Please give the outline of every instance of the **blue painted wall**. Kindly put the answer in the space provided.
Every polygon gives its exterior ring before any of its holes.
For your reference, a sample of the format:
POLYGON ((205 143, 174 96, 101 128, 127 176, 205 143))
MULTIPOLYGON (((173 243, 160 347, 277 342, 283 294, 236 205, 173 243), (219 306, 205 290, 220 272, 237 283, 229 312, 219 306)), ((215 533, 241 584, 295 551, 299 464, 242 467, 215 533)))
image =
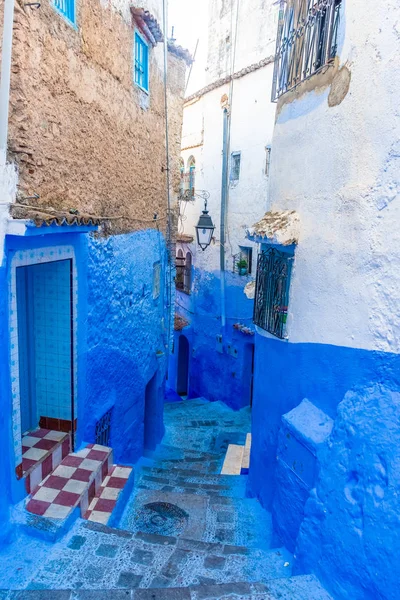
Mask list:
POLYGON ((78 355, 77 359, 78 377, 78 429, 76 439, 76 448, 85 442, 94 442, 95 421, 110 407, 114 406, 111 435, 115 461, 127 464, 135 462, 143 453, 146 384, 153 379, 153 391, 151 409, 146 413, 153 446, 160 441, 164 432, 162 412, 166 366, 167 318, 167 293, 164 269, 166 265, 166 246, 162 234, 152 230, 106 238, 92 237, 87 234, 77 234, 72 227, 62 234, 58 228, 48 228, 43 236, 37 229, 33 235, 7 236, 5 244, 5 259, 0 268, 0 396, 2 405, 0 426, 0 544, 6 540, 11 531, 9 524, 9 507, 25 497, 24 481, 16 479, 12 438, 11 389, 9 360, 9 322, 8 291, 11 259, 15 251, 67 244, 74 245, 78 282, 78 320, 77 329, 78 355), (158 298, 153 298, 153 264, 159 261, 162 266, 161 291, 158 298))
POLYGON ((109 408, 114 407, 111 429, 111 444, 114 449, 114 460, 132 464, 143 454, 145 394, 147 384, 155 374, 159 401, 158 411, 152 404, 151 416, 154 435, 152 443, 160 441, 164 431, 162 415, 164 381, 166 368, 167 318, 167 293, 164 275, 161 279, 161 292, 158 298, 153 298, 153 264, 161 260, 163 275, 166 263, 166 247, 162 235, 153 230, 105 238, 90 238, 88 253, 88 322, 86 399, 83 420, 85 424, 84 439, 91 442, 94 437, 95 423, 109 408), (158 359, 157 350, 164 353, 158 359))
MULTIPOLYGON (((220 277, 218 273, 208 272, 195 269, 190 302, 185 298, 183 293, 177 293, 177 312, 190 321, 190 327, 181 332, 189 338, 191 355, 190 360, 189 397, 204 397, 211 401, 222 401, 236 410, 248 405, 250 401, 250 380, 251 368, 249 354, 247 347, 254 343, 254 336, 249 336, 235 330, 232 326, 238 322, 252 328, 253 301, 247 299, 243 291, 244 286, 248 279, 229 272, 226 273, 226 327, 224 332, 221 327, 220 277), (223 334, 223 352, 218 352, 216 338, 223 334), (228 344, 237 350, 237 358, 228 353, 228 344)), ((176 390, 177 355, 179 346, 179 331, 175 336, 173 364, 170 368, 169 386, 176 390)))
POLYGON ((397 391, 400 383, 400 355, 317 344, 292 344, 257 335, 251 459, 249 479, 249 493, 258 497, 264 506, 272 510, 275 523, 279 523, 280 533, 288 545, 293 547, 298 558, 298 571, 311 571, 321 577, 328 589, 345 599, 395 598, 398 591, 394 584, 400 545, 392 532, 400 525, 396 516, 399 512, 399 501, 393 489, 398 489, 399 405, 398 395, 383 394, 383 400, 377 391, 351 394, 342 402, 349 390, 365 390, 378 381, 397 391), (283 415, 298 405, 305 397, 335 420, 332 440, 318 457, 318 473, 316 491, 308 492, 291 473, 277 467, 282 456, 278 443, 283 415), (288 487, 282 495, 282 485, 288 487))

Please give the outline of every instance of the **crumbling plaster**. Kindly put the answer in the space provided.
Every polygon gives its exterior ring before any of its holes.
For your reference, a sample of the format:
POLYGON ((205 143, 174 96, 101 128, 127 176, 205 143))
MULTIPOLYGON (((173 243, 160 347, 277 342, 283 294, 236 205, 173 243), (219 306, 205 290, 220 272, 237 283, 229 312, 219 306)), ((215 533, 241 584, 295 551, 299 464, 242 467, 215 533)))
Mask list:
MULTIPOLYGON (((133 55, 134 25, 122 8, 129 7, 129 2, 105 5, 95 0, 86 0, 77 3, 77 29, 72 28, 54 9, 50 3, 42 3, 39 9, 33 10, 16 1, 12 69, 8 158, 19 167, 19 198, 40 194, 36 205, 59 208, 75 208, 91 214, 126 217, 112 222, 111 232, 122 232, 150 226, 155 211, 163 219, 158 227, 165 228, 166 197, 165 115, 163 81, 163 44, 150 50, 150 92, 148 96, 133 83, 133 55)), ((178 166, 184 83, 186 64, 170 53, 168 58, 169 80, 168 89, 171 168, 174 195, 179 185, 178 166)), ((160 2, 153 2, 149 8, 162 23, 160 2)))

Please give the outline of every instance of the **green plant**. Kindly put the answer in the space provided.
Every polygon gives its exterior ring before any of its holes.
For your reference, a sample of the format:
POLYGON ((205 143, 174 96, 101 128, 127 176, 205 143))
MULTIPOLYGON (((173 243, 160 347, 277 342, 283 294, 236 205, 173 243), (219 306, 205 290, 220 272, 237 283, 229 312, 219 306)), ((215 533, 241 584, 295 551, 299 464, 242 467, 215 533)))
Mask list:
POLYGON ((248 264, 246 259, 241 259, 235 264, 237 264, 237 268, 240 270, 243 269, 247 269, 248 264))

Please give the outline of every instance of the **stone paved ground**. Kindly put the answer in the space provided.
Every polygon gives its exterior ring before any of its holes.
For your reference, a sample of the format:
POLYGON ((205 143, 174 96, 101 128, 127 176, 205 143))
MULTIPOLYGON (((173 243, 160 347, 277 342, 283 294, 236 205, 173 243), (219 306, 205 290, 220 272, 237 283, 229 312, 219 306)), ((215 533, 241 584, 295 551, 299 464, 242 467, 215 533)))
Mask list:
POLYGON ((14 588, 27 588, 26 592, 0 594, 0 599, 53 600, 119 600, 123 598, 166 600, 221 598, 263 598, 267 600, 327 600, 330 598, 313 577, 291 577, 292 557, 273 536, 270 515, 262 509, 256 500, 245 497, 246 476, 219 476, 228 443, 243 443, 250 428, 250 415, 248 409, 235 413, 220 403, 211 404, 201 399, 174 404, 168 404, 165 411, 166 433, 163 445, 144 460, 136 473, 135 487, 120 521, 112 528, 80 520, 60 542, 45 548, 35 541, 42 558, 40 564, 32 562, 31 569, 27 567, 26 558, 14 559, 13 568, 21 568, 21 575, 14 574, 14 588))

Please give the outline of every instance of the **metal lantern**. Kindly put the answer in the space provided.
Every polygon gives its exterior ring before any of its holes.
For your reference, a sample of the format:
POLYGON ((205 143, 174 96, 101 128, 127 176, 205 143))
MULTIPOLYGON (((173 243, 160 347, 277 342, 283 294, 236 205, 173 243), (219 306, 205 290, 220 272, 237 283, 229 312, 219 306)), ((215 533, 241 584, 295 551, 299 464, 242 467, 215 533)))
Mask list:
POLYGON ((195 228, 196 230, 197 240, 198 244, 203 251, 210 245, 215 228, 212 219, 207 210, 207 200, 205 200, 205 204, 204 209, 195 228))

